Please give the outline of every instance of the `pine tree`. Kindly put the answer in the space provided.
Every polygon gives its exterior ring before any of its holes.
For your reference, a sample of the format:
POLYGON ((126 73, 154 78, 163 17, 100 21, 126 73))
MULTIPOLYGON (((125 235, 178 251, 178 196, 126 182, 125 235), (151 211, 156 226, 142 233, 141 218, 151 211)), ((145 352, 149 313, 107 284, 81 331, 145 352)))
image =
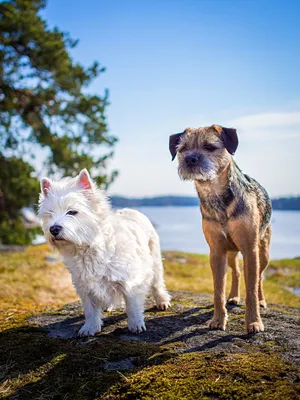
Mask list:
MULTIPOLYGON (((104 186, 109 185, 116 175, 116 171, 107 174, 107 162, 113 153, 109 148, 113 147, 117 139, 108 133, 105 111, 109 101, 107 91, 101 96, 87 93, 86 89, 94 79, 106 70, 96 62, 87 68, 73 61, 68 51, 77 45, 77 41, 71 39, 69 35, 56 28, 50 29, 40 15, 40 11, 45 7, 46 3, 42 0, 12 0, 0 2, 0 155, 3 161, 15 163, 17 159, 22 159, 28 173, 31 167, 25 163, 34 157, 39 147, 46 149, 48 155, 44 162, 44 169, 50 174, 73 176, 81 169, 88 168, 99 183, 104 186)), ((0 197, 9 198, 10 193, 5 193, 1 185, 0 197)), ((18 213, 14 216, 9 213, 11 220, 18 219, 18 213)), ((0 230, 5 217, 0 215, 0 230)), ((6 190, 14 190, 10 185, 6 185, 6 190)), ((11 206, 5 200, 6 208, 11 206)), ((35 191, 34 185, 28 185, 35 191)), ((12 203, 12 207, 16 212, 16 207, 12 203)), ((4 241, 0 232, 0 241, 4 241)))

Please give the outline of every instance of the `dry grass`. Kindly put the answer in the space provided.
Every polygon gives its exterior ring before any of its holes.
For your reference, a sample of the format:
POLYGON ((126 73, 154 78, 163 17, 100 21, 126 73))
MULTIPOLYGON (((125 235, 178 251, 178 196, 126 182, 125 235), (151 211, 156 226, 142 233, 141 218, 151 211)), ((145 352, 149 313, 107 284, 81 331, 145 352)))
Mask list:
POLYGON ((54 264, 46 261, 45 257, 47 253, 51 253, 47 245, 28 247, 24 252, 8 253, 4 253, 0 254, 0 301, 5 302, 14 303, 22 301, 28 303, 51 306, 52 305, 61 305, 78 299, 72 285, 71 278, 69 273, 61 262, 54 264))
MULTIPOLYGON (((203 293, 213 294, 213 285, 212 276, 209 264, 209 257, 204 255, 196 255, 177 252, 165 252, 165 275, 167 286, 170 290, 186 290, 203 293)), ((293 293, 291 289, 300 287, 300 259, 282 259, 284 260, 271 261, 268 269, 265 274, 264 289, 267 302, 272 303, 296 307, 300 307, 300 297, 293 293)), ((231 280, 231 271, 229 267, 227 282, 227 294, 230 290, 231 280)), ((241 283, 241 296, 245 297, 245 289, 244 280, 242 276, 241 283)))
MULTIPOLYGON (((72 284, 70 274, 61 262, 54 264, 46 261, 45 256, 51 252, 47 245, 28 247, 24 252, 8 253, 0 253, 0 300, 2 304, 9 303, 23 303, 42 306, 59 306, 78 299, 72 284)), ((184 290, 212 294, 214 290, 208 256, 182 253, 178 252, 164 252, 164 258, 165 274, 168 290, 184 290)), ((300 287, 300 259, 287 259, 286 260, 272 261, 268 269, 264 283, 266 298, 269 303, 284 304, 290 306, 300 306, 300 297, 292 293, 291 288, 300 287)), ((231 277, 231 271, 228 273, 227 288, 229 292, 231 277)), ((242 297, 245 292, 242 278, 242 297)))

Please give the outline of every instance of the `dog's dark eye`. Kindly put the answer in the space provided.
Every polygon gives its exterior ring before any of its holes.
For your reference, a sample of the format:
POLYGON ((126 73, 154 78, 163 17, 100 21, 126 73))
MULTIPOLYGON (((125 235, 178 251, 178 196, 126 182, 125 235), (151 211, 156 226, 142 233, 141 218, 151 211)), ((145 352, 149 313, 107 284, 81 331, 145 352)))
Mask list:
POLYGON ((67 215, 72 215, 73 216, 77 214, 78 212, 74 210, 71 210, 67 212, 67 215))
POLYGON ((210 152, 212 152, 218 149, 217 148, 217 147, 211 144, 207 144, 203 146, 204 150, 206 150, 210 152))

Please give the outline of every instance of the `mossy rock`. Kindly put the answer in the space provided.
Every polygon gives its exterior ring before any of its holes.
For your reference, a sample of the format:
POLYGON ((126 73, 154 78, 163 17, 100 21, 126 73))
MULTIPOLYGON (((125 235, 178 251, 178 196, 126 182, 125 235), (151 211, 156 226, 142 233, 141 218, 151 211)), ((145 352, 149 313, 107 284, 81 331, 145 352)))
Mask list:
POLYGON ((192 400, 199 399, 258 399, 263 397, 267 399, 296 399, 300 388, 297 384, 297 369, 287 365, 275 354, 268 355, 261 353, 234 354, 202 352, 181 355, 166 362, 162 365, 146 368, 128 377, 121 382, 113 386, 101 399, 109 400, 116 399, 124 400, 135 399, 188 399, 192 400))
MULTIPOLYGON (((165 312, 160 312, 153 308, 150 299, 145 312, 147 331, 138 335, 131 334, 127 328, 126 316, 122 310, 106 313, 103 331, 94 338, 77 338, 76 334, 84 319, 80 303, 76 302, 57 308, 26 311, 15 309, 11 328, 6 323, 0 335, 0 359, 2 384, 0 388, 0 398, 23 399, 191 399, 247 399, 263 397, 267 399, 296 399, 300 396, 299 377, 299 309, 272 305, 262 313, 266 331, 253 336, 245 334, 244 319, 244 306, 229 309, 228 331, 210 331, 207 324, 213 313, 212 296, 186 292, 173 292, 172 308, 165 312)), ((11 318, 11 314, 7 313, 4 318, 11 318)))
MULTIPOLYGON (((67 400, 96 399, 248 399, 256 398, 275 399, 299 399, 299 312, 300 298, 289 289, 299 287, 300 273, 300 260, 286 260, 272 261, 264 282, 266 298, 271 303, 262 313, 266 331, 254 336, 245 335, 244 306, 230 308, 227 332, 208 330, 208 322, 213 312, 212 296, 213 286, 208 257, 177 252, 166 252, 164 264, 167 287, 174 290, 171 309, 164 312, 156 311, 151 300, 147 305, 146 318, 147 331, 137 336, 128 332, 125 313, 120 309, 105 315, 103 332, 93 338, 77 338, 77 331, 83 323, 83 313, 68 272, 61 262, 55 263, 46 245, 26 248, 24 252, 0 253, 0 399, 63 399, 67 400), (195 293, 181 291, 190 290, 195 293)), ((245 292, 242 284, 242 298, 245 292)), ((230 284, 228 278, 227 293, 230 284)))

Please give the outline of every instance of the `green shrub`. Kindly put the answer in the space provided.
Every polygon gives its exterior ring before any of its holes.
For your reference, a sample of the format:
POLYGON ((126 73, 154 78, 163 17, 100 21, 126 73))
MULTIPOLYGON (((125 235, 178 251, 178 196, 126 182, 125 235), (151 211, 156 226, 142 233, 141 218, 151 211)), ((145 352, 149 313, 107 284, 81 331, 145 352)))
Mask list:
POLYGON ((39 184, 37 178, 33 176, 34 170, 30 164, 22 160, 15 157, 7 158, 0 154, 0 243, 5 244, 14 244, 23 245, 30 244, 39 231, 39 228, 29 228, 25 227, 22 218, 19 211, 24 207, 37 203, 39 190, 39 184))

